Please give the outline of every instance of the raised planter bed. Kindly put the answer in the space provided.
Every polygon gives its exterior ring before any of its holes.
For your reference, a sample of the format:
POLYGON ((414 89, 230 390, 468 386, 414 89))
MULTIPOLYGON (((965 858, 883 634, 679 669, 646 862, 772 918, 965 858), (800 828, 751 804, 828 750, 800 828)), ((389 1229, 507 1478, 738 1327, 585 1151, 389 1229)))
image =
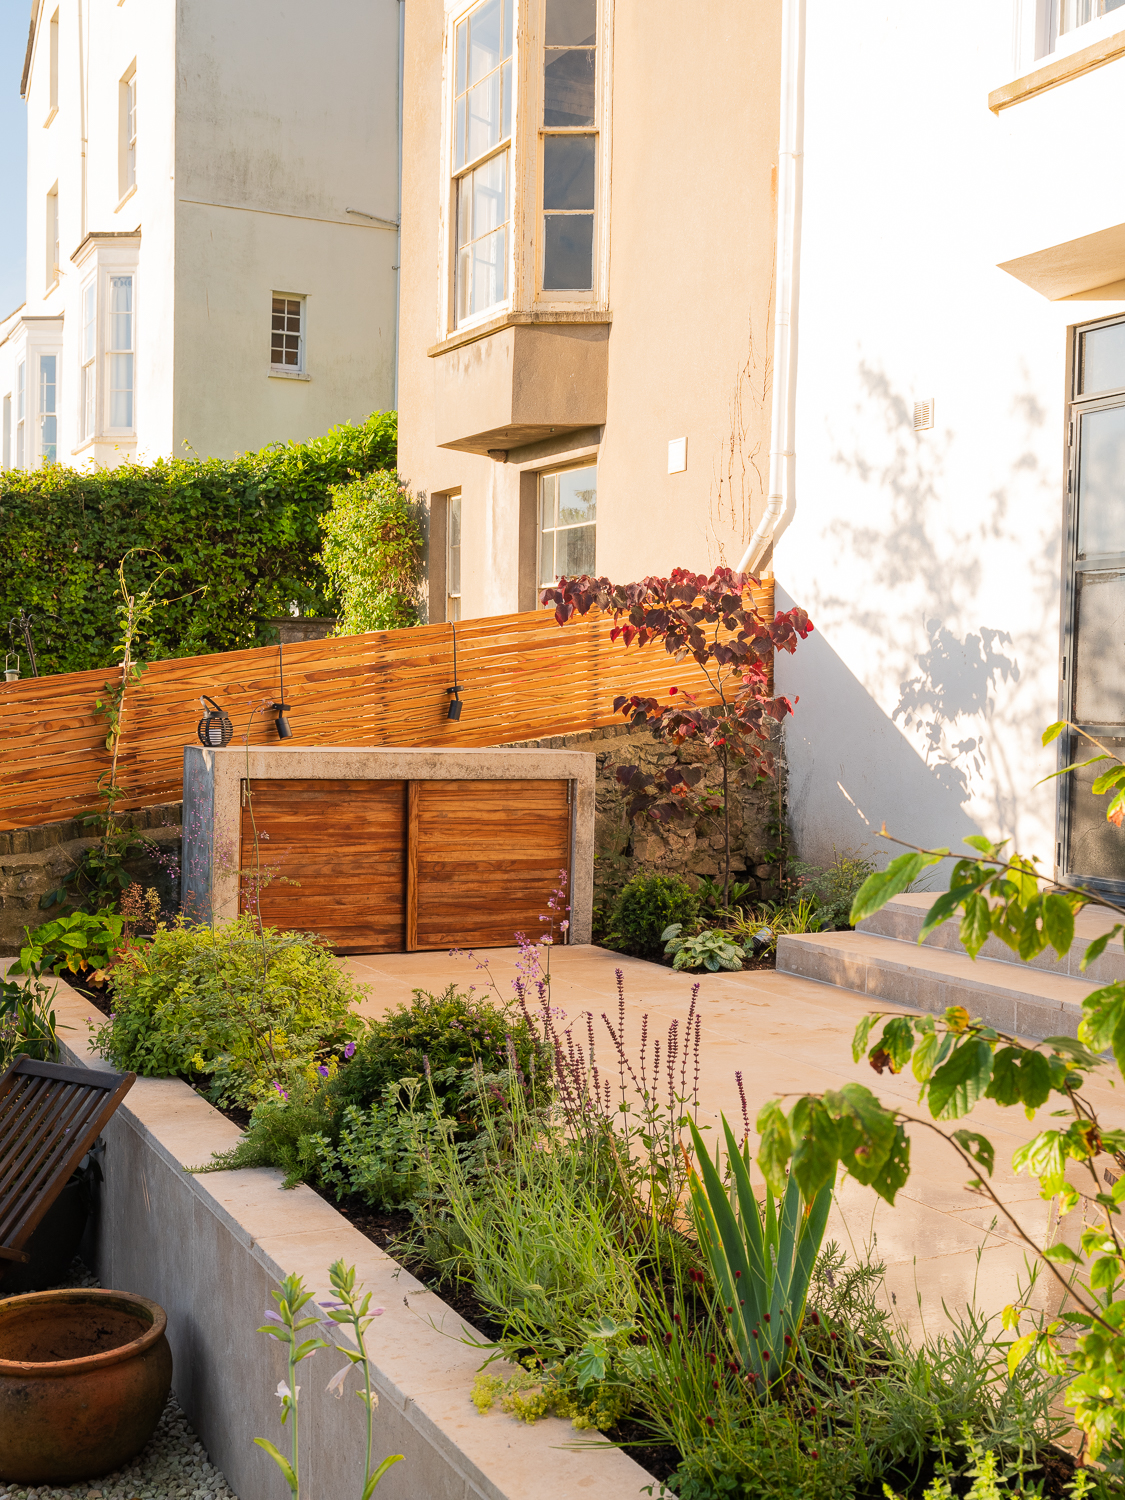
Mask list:
MULTIPOLYGON (((639 1495, 654 1481, 621 1450, 570 1447, 591 1437, 554 1418, 529 1426, 496 1412, 480 1415, 468 1398, 482 1355, 459 1341, 466 1322, 306 1186, 284 1191, 280 1172, 261 1168, 195 1176, 184 1170, 235 1144, 238 1129, 180 1080, 140 1078, 105 1130, 104 1182, 96 1231, 97 1268, 103 1285, 149 1297, 167 1310, 176 1396, 215 1464, 242 1500, 282 1500, 285 1486, 271 1460, 252 1443, 257 1435, 281 1443, 276 1383, 285 1376, 281 1346, 256 1332, 283 1275, 297 1271, 321 1300, 330 1297, 327 1266, 342 1256, 387 1312, 373 1327, 375 1377, 381 1400, 377 1418, 377 1452, 405 1454, 379 1487, 379 1500, 620 1500, 639 1495)), ((345 1499, 358 1491, 364 1436, 362 1405, 351 1396, 337 1401, 324 1390, 336 1367, 336 1355, 323 1351, 301 1369, 302 1481, 311 1496, 345 1499)), ((102 1067, 85 1045, 90 1004, 61 983, 56 1007, 68 1062, 102 1067)))

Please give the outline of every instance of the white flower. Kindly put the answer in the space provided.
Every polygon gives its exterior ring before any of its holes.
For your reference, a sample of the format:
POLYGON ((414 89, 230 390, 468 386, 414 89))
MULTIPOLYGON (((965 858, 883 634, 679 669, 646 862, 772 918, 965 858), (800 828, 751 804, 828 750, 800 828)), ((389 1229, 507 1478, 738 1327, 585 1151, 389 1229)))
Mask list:
POLYGON ((292 1393, 285 1381, 279 1381, 276 1392, 276 1394, 283 1402, 288 1399, 295 1404, 299 1395, 300 1385, 295 1386, 292 1393))
POLYGON ((338 1399, 343 1395, 343 1383, 351 1367, 349 1362, 335 1374, 327 1385, 326 1390, 332 1393, 338 1399))

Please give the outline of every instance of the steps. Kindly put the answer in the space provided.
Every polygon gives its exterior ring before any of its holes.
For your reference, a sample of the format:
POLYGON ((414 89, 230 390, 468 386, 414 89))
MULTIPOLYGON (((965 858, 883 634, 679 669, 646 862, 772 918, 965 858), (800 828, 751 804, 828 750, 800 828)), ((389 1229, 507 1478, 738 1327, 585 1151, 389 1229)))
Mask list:
POLYGON ((944 924, 919 947, 917 937, 935 893, 901 895, 853 932, 820 933, 778 938, 777 969, 843 988, 884 1003, 939 1013, 956 1004, 1000 1031, 1031 1038, 1076 1034, 1084 997, 1099 985, 1125 977, 1125 954, 1119 938, 1082 976, 1078 965, 1088 943, 1113 925, 1109 913, 1085 910, 1076 918, 1076 940, 1069 955, 1060 962, 1051 950, 1030 964, 1021 963, 999 939, 989 939, 977 961, 968 957, 957 938, 957 921, 944 924))

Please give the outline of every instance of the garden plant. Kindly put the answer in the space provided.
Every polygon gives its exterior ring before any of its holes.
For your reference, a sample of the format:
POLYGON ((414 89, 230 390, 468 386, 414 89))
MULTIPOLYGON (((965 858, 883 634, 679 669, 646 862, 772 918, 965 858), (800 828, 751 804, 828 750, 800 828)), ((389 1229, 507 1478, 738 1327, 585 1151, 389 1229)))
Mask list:
POLYGON ((418 623, 424 537, 419 505, 393 471, 377 471, 331 488, 332 503, 322 518, 324 541, 320 559, 341 606, 335 634, 345 636, 376 630, 404 628, 418 623))
POLYGON ((626 791, 628 815, 634 819, 648 816, 662 823, 681 823, 721 815, 724 844, 723 907, 729 906, 731 873, 730 800, 736 780, 774 774, 774 766, 770 729, 794 710, 787 698, 770 694, 769 667, 777 650, 791 652, 814 629, 805 610, 795 607, 765 621, 753 604, 751 576, 720 567, 708 576, 677 568, 668 578, 648 577, 638 583, 614 584, 606 577, 559 578, 556 588, 543 590, 540 602, 553 605, 560 626, 597 608, 614 616, 611 638, 639 648, 655 642, 677 660, 689 655, 700 667, 703 701, 671 687, 667 703, 634 695, 615 698, 613 707, 634 724, 648 726, 657 740, 695 753, 697 764, 674 763, 652 774, 632 765, 619 767, 616 774, 626 791), (717 805, 713 792, 697 791, 709 761, 721 767, 722 789, 717 805))

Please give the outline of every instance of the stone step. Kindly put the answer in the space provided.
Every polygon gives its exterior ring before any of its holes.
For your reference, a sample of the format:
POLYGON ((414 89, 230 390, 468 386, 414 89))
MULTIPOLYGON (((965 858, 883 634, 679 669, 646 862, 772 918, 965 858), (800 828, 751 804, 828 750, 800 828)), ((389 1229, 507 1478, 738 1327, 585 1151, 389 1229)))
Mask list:
MULTIPOLYGON (((1031 967, 1048 973, 1080 979, 1090 988, 1117 980, 1125 980, 1125 947, 1120 936, 1082 973, 1080 963, 1088 945, 1096 936, 1111 930, 1115 921, 1113 914, 1103 909, 1088 907, 1076 914, 1075 940, 1069 952, 1061 961, 1050 947, 1027 965, 999 938, 990 937, 981 950, 980 959, 1016 965, 1021 969, 1031 967)), ((926 916, 938 893, 907 893, 895 898, 879 912, 860 923, 858 931, 915 944, 926 916)), ((953 918, 928 935, 923 946, 965 954, 958 936, 959 919, 953 918)))
POLYGON ((1083 998, 1098 984, 1038 968, 987 959, 972 960, 965 952, 896 940, 865 930, 779 937, 777 948, 777 969, 868 996, 880 1005, 902 1005, 938 1014, 950 1006, 963 1006, 971 1015, 1008 1034, 1038 1039, 1054 1035, 1076 1036, 1083 998))

